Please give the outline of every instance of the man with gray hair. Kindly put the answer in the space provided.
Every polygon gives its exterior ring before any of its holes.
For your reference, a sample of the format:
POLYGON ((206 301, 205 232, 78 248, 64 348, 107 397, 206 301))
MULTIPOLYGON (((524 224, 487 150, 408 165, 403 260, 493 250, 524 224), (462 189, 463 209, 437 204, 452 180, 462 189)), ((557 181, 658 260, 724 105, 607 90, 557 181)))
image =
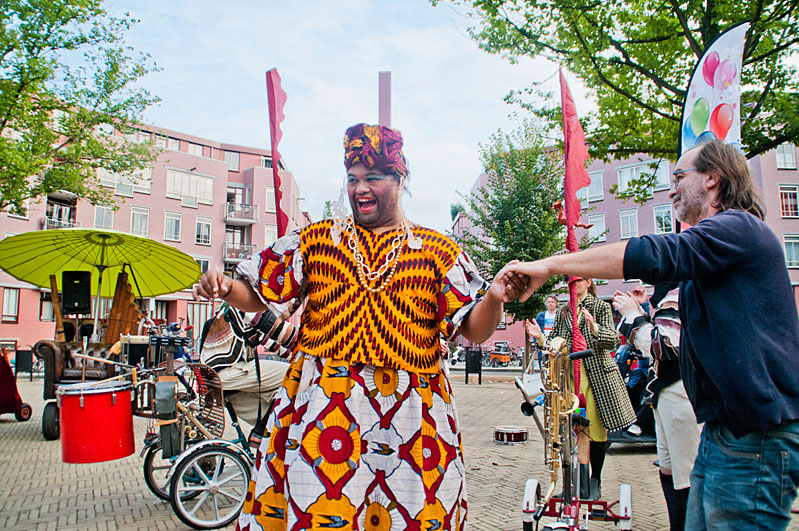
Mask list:
POLYGON ((687 151, 676 164, 670 194, 678 219, 691 227, 679 234, 649 235, 572 254, 555 256, 534 262, 509 264, 509 274, 524 286, 523 301, 553 275, 566 274, 585 277, 641 279, 648 283, 678 282, 682 328, 679 361, 684 383, 699 423, 705 423, 691 481, 685 529, 786 529, 791 519, 790 511, 799 487, 799 357, 799 319, 780 241, 763 221, 766 213, 750 176, 745 158, 732 146, 714 141, 687 151))

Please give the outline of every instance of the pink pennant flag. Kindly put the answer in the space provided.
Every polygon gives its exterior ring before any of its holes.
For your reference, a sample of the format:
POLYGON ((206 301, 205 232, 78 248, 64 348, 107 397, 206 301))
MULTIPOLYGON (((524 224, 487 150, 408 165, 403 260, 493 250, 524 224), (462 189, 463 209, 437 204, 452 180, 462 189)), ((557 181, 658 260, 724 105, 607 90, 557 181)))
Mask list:
POLYGON ((282 136, 280 125, 285 118, 283 110, 287 97, 281 86, 281 79, 276 67, 266 72, 266 80, 271 143, 272 163, 277 221, 278 238, 284 236, 286 232, 288 223, 288 217, 281 204, 282 194, 281 179, 279 175, 279 163, 281 156, 278 150, 278 146, 282 136))

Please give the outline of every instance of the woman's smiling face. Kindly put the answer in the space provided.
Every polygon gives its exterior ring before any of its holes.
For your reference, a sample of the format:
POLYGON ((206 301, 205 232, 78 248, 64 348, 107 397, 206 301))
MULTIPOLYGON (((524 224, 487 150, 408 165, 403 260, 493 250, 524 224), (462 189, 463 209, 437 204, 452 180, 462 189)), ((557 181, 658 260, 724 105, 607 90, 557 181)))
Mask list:
POLYGON ((375 168, 369 168, 361 163, 356 163, 348 170, 347 179, 347 190, 354 217, 356 223, 371 230, 390 229, 396 228, 401 223, 403 216, 400 206, 400 199, 402 187, 400 180, 392 175, 387 175, 375 168))

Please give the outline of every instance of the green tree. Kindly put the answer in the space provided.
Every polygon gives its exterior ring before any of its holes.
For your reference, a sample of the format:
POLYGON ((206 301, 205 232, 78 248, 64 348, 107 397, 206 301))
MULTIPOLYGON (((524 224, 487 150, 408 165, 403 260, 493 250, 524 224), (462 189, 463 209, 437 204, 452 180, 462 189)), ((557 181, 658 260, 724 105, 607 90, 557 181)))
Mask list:
MULTIPOLYGON (((563 164, 561 152, 543 147, 541 128, 526 120, 521 127, 510 134, 496 132, 486 145, 481 145, 481 158, 488 181, 473 195, 462 195, 467 208, 464 214, 474 228, 458 237, 458 241, 474 261, 482 275, 491 279, 505 264, 514 259, 529 261, 544 258, 563 250, 565 232, 557 219, 557 213, 551 206, 562 197, 563 164)), ((518 301, 504 305, 506 310, 515 320, 532 319, 544 306, 544 298, 554 287, 555 281, 551 280, 524 303, 518 301)))
POLYGON ((102 7, 102 0, 3 0, 0 4, 0 159, 0 210, 22 211, 26 201, 62 189, 95 203, 113 204, 111 193, 99 186, 97 171, 102 168, 116 174, 131 175, 151 162, 157 153, 151 143, 137 143, 120 136, 100 134, 99 129, 132 132, 142 111, 157 100, 136 83, 155 67, 146 54, 136 54, 124 44, 123 35, 135 21, 127 15, 122 18, 111 17, 102 7))
MULTIPOLYGON (((471 36, 488 52, 502 54, 513 62, 524 56, 547 58, 566 67, 580 78, 595 99, 596 109, 584 123, 592 155, 599 158, 644 153, 676 160, 681 111, 692 69, 712 41, 732 25, 745 20, 751 20, 744 51, 742 77, 743 143, 748 158, 799 138, 799 75, 789 59, 795 58, 799 41, 799 2, 792 0, 689 1, 633 0, 602 2, 584 0, 451 0, 468 6, 476 22, 470 29, 471 36)), ((561 120, 559 108, 542 108, 541 100, 554 101, 541 83, 526 90, 510 92, 507 98, 558 124, 561 120)), ((642 183, 639 189, 646 189, 650 183, 642 183)))
POLYGON ((333 201, 329 200, 326 200, 323 207, 322 219, 329 219, 333 217, 332 208, 333 201))
POLYGON ((465 207, 460 203, 452 203, 450 206, 451 219, 454 221, 458 213, 465 212, 465 207))

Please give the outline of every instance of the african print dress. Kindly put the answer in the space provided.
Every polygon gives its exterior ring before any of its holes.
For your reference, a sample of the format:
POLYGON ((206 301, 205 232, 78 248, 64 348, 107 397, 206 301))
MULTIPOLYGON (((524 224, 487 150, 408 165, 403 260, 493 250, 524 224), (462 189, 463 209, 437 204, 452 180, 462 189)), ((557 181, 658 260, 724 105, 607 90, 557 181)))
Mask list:
MULTIPOLYGON (((412 232, 424 242, 420 250, 402 246, 393 277, 385 290, 371 293, 359 284, 355 255, 345 236, 338 246, 331 241, 329 219, 286 237, 239 266, 239 273, 249 280, 257 293, 285 316, 305 302, 297 348, 276 399, 256 461, 254 474, 239 523, 241 531, 321 529, 397 530, 463 529, 467 510, 464 469, 460 431, 448 379, 443 371, 438 336, 454 337, 461 322, 489 287, 455 243, 435 231, 416 227, 412 232)), ((374 271, 384 262, 400 230, 379 234, 355 226, 363 261, 374 271)))

